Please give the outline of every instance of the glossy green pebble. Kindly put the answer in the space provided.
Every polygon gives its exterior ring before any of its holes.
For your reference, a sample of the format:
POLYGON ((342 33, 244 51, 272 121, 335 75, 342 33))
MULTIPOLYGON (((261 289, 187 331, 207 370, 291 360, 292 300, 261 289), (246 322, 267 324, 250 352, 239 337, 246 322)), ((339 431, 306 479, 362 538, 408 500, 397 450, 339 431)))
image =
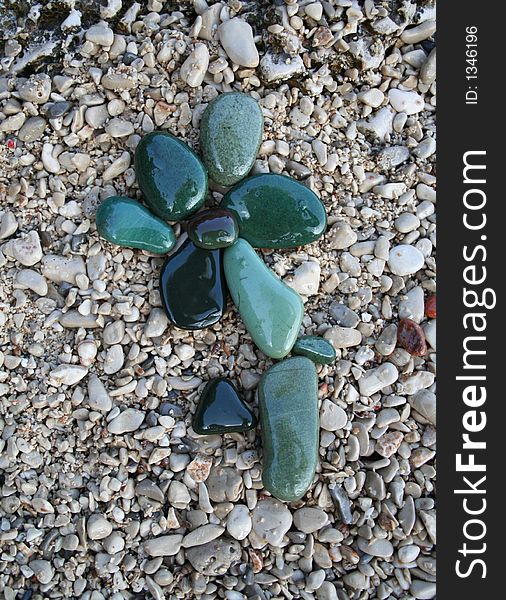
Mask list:
POLYGON ((201 161, 188 145, 166 132, 156 131, 143 137, 137 147, 135 155, 135 167, 137 180, 146 202, 157 215, 169 221, 176 221, 184 219, 203 205, 207 191, 207 173, 201 161))
POLYGON ((231 186, 245 177, 251 169, 256 157, 262 140, 263 130, 263 117, 261 109, 256 100, 244 93, 233 92, 220 95, 210 102, 203 114, 200 125, 200 145, 203 161, 207 168, 211 179, 222 186, 231 186))
POLYGON ((157 254, 163 254, 169 252, 175 244, 176 240, 172 227, 154 215, 138 201, 123 196, 114 196, 106 199, 99 206, 96 213, 96 222, 98 234, 110 242, 125 247, 137 248, 157 254))
POLYGON ((328 364, 336 360, 336 352, 330 341, 318 336, 301 336, 295 343, 292 349, 293 354, 304 356, 318 364, 328 364))
POLYGON ((317 376, 314 363, 305 357, 292 357, 277 363, 264 373, 260 380, 258 388, 259 412, 262 432, 263 452, 263 483, 266 489, 280 500, 291 501, 301 498, 312 483, 318 461, 319 429, 317 376))
POLYGON ((256 427, 256 419, 254 415, 239 395, 233 383, 224 377, 211 380, 207 383, 202 393, 192 420, 192 425, 195 432, 202 435, 219 434, 237 432, 242 432, 256 427))
POLYGON ((239 222, 240 236, 248 241, 254 248, 287 248, 299 246, 313 242, 325 232, 327 221, 325 209, 319 198, 308 188, 295 180, 285 176, 276 174, 260 174, 248 178, 238 184, 225 195, 221 203, 221 207, 236 212, 239 222))
POLYGON ((160 293, 162 304, 170 320, 178 327, 192 330, 205 328, 215 323, 221 318, 226 302, 226 286, 223 272, 221 250, 207 250, 196 247, 191 240, 187 239, 173 254, 168 257, 162 268, 160 276, 160 293))
POLYGON ((284 283, 267 267, 248 242, 239 238, 235 244, 224 250, 224 268, 227 284, 234 303, 251 337, 260 350, 270 357, 279 359, 288 354, 296 340, 303 316, 303 304, 299 295, 284 283))
POLYGON ((202 211, 192 217, 187 226, 187 232, 190 239, 198 246, 203 248, 212 249, 223 248, 231 245, 237 240, 238 234, 238 225, 234 213, 219 208, 202 211))

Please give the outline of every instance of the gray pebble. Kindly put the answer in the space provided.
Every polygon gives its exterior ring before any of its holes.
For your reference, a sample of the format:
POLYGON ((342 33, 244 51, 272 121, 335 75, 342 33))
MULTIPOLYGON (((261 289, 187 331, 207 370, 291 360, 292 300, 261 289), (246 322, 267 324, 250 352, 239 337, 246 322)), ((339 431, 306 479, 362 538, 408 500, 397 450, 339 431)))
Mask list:
POLYGON ((38 582, 44 585, 50 583, 53 578, 54 574, 54 569, 49 561, 40 559, 36 559, 29 562, 29 567, 33 572, 38 582))
POLYGON ((150 557, 159 557, 172 556, 178 553, 181 547, 183 536, 179 534, 172 535, 167 535, 147 540, 144 545, 144 550, 150 557))
POLYGON ((352 310, 343 304, 335 302, 330 305, 329 310, 330 314, 335 320, 337 324, 343 327, 354 328, 357 326, 360 321, 359 316, 352 310))
POLYGON ((346 492, 341 485, 328 486, 329 488, 331 497, 335 505, 339 511, 341 519, 344 523, 348 525, 352 524, 353 520, 351 509, 351 502, 346 492))
POLYGON ((87 533, 89 538, 93 540, 100 540, 105 538, 111 534, 113 528, 111 524, 103 515, 98 514, 94 514, 89 517, 86 527, 87 533))
POLYGON ((238 542, 234 540, 218 539, 207 543, 201 546, 190 548, 185 552, 187 558, 195 570, 204 575, 213 576, 218 575, 222 575, 227 572, 231 565, 239 560, 241 555, 241 547, 238 542))
POLYGON ((219 537, 226 530, 222 526, 209 523, 197 528, 193 530, 184 537, 181 544, 183 548, 188 548, 196 546, 201 546, 219 537))
POLYGON ((418 600, 430 600, 436 597, 436 583, 416 579, 412 581, 409 589, 411 594, 418 600))
POLYGON ((312 533, 320 529, 328 523, 328 516, 322 509, 310 507, 304 507, 294 512, 293 517, 293 522, 299 531, 306 533, 312 533))
POLYGON ((345 428, 348 419, 346 412, 339 406, 333 402, 327 399, 325 399, 322 403, 320 414, 320 427, 328 431, 334 431, 345 428))
POLYGON ((274 498, 268 498, 259 501, 253 512, 252 516, 253 530, 260 543, 269 544, 274 547, 280 546, 283 540, 284 535, 288 532, 292 524, 292 515, 285 504, 274 498))
POLYGON ((385 539, 373 538, 371 540, 367 540, 359 536, 356 543, 361 551, 370 555, 385 558, 392 556, 394 550, 392 544, 389 540, 385 539))
POLYGON ((109 412, 112 407, 112 402, 109 395, 102 382, 97 376, 93 374, 88 378, 88 405, 90 409, 102 412, 109 412))
POLYGON ((110 433, 118 435, 124 434, 124 433, 136 431, 140 427, 144 420, 145 416, 144 412, 133 408, 127 408, 110 422, 108 425, 108 429, 110 433))
POLYGON ((18 137, 21 141, 29 143, 40 139, 44 133, 47 124, 44 118, 37 116, 35 117, 31 117, 25 121, 18 134, 18 137))
POLYGON ((40 296, 45 296, 48 291, 48 286, 46 281, 42 275, 35 271, 30 269, 24 269, 17 272, 14 281, 14 287, 21 289, 30 289, 40 296))
POLYGON ((51 90, 51 80, 49 76, 45 74, 38 74, 33 75, 18 88, 18 92, 21 99, 28 102, 32 102, 36 104, 43 104, 48 101, 51 90))

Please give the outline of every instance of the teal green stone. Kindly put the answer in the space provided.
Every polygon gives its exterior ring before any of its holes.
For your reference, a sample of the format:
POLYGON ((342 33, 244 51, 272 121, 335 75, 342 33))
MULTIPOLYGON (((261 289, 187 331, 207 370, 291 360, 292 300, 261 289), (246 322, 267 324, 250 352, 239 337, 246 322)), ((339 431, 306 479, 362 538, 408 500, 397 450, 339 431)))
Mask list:
POLYGON ((304 356, 318 364, 328 364, 336 360, 336 352, 330 341, 318 336, 303 336, 296 341, 292 349, 293 354, 304 356))
POLYGON ((197 246, 208 249, 214 249, 227 247, 233 244, 237 240, 238 234, 238 226, 235 214, 223 209, 217 208, 202 211, 192 217, 187 226, 187 232, 189 237, 197 246))
POLYGON ((156 131, 143 137, 136 149, 135 158, 135 167, 137 180, 146 202, 153 212, 163 219, 170 221, 182 220, 200 208, 204 202, 207 191, 207 173, 201 161, 188 145, 166 132, 156 131))
POLYGON ((172 249, 176 241, 172 227, 154 215, 145 207, 136 200, 120 196, 114 196, 108 198, 101 203, 96 212, 96 220, 97 230, 100 235, 111 243, 121 246, 145 250, 155 254, 165 254, 172 249))
POLYGON ((211 179, 222 186, 231 186, 245 177, 251 169, 256 157, 262 140, 263 130, 263 117, 261 109, 256 100, 244 93, 233 92, 220 95, 210 102, 203 114, 200 125, 200 147, 203 161, 207 168, 211 179))
POLYGON ((256 345, 268 356, 279 359, 289 353, 296 339, 303 317, 303 304, 299 295, 279 279, 265 264, 246 240, 238 239, 236 243, 224 250, 224 270, 229 291, 248 332, 256 345))
POLYGON ((238 218, 240 231, 239 236, 247 240, 254 248, 289 248, 311 243, 320 237, 325 231, 327 223, 325 208, 321 201, 311 190, 294 179, 279 174, 260 174, 248 178, 238 184, 227 193, 222 200, 221 207, 235 212, 238 218))
POLYGON ((192 420, 192 426, 195 432, 202 435, 220 434, 246 431, 256 426, 256 418, 252 412, 239 395, 233 383, 224 377, 211 380, 207 383, 202 393, 196 410, 192 420))
POLYGON ((263 483, 265 488, 280 500, 293 501, 302 497, 311 485, 317 467, 319 438, 318 390, 315 364, 306 357, 292 357, 276 364, 262 375, 258 388, 259 413, 262 432, 263 454, 263 483))

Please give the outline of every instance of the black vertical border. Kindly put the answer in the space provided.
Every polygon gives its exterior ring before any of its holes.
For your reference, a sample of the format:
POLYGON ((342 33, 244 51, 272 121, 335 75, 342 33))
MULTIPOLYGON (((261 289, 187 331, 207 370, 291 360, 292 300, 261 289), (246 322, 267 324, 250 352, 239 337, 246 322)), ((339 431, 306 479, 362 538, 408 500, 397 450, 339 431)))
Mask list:
MULTIPOLYGON (((506 403, 500 382, 506 375, 504 340, 505 331, 503 289, 506 228, 505 193, 499 187, 499 173, 506 171, 504 109, 501 97, 505 88, 504 78, 505 58, 504 4, 461 0, 457 2, 439 1, 437 15, 438 73, 438 155, 437 166, 439 202, 437 206, 438 232, 439 309, 438 330, 438 491, 437 531, 439 540, 437 577, 438 599, 506 598, 506 568, 495 567, 503 557, 493 549, 506 534, 504 515, 504 453, 506 403), (487 465, 485 488, 487 509, 480 517, 467 516, 463 507, 464 496, 453 491, 464 488, 462 474, 456 472, 456 454, 462 452, 463 416, 468 409, 462 401, 463 382, 455 380, 462 372, 462 342, 466 334, 463 324, 465 310, 463 300, 463 270, 467 264, 462 257, 463 246, 473 247, 482 242, 487 246, 487 287, 495 288, 498 302, 494 310, 487 310, 486 375, 487 401, 481 409, 487 413, 487 424, 485 430, 470 437, 487 441, 487 449, 475 452, 476 462, 487 465), (463 154, 475 150, 486 150, 486 185, 480 186, 487 194, 487 224, 484 231, 470 232, 463 225, 463 195, 467 188, 463 182, 463 154), (478 28, 477 83, 466 79, 466 26, 478 28), (465 540, 463 529, 466 519, 480 518, 486 523, 487 533, 481 541, 467 540, 468 548, 477 554, 459 553, 465 540), (467 571, 474 559, 485 561, 487 572, 484 579, 482 565, 475 564, 468 577, 458 577, 455 562, 461 559, 461 571, 467 571), (478 87, 478 104, 466 105, 466 93, 470 85, 478 87), (485 243, 480 239, 483 234, 488 237, 485 243), (484 542, 487 550, 480 553, 484 542)), ((479 507, 484 496, 480 494, 469 494, 469 507, 479 507)), ((478 533, 478 526, 467 530, 473 535, 478 533)), ((477 474, 470 473, 468 478, 476 482, 477 474)))

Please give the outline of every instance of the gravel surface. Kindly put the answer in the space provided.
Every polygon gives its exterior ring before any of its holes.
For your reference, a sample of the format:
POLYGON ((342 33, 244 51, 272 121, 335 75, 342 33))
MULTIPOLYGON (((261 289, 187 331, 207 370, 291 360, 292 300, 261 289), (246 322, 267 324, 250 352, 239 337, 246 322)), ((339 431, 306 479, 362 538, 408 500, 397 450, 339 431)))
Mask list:
MULTIPOLYGON (((436 320, 425 316, 424 304, 435 292, 435 119, 436 93, 435 8, 432 2, 331 0, 194 2, 130 1, 19 3, 20 17, 9 0, 1 0, 0 15, 5 38, 0 59, 0 539, 0 595, 7 600, 69 597, 89 600, 149 598, 356 600, 435 599, 436 320), (199 436, 191 430, 191 418, 201 391, 210 377, 229 376, 256 410, 255 390, 260 376, 272 363, 253 344, 231 304, 219 324, 193 333, 172 327, 161 309, 157 278, 164 258, 110 245, 97 235, 93 216, 101 200, 114 194, 138 196, 132 155, 143 134, 164 128, 197 149, 200 117, 207 103, 222 91, 245 90, 259 101, 266 121, 264 139, 253 172, 287 173, 315 191, 325 204, 330 227, 320 241, 296 250, 269 250, 262 253, 265 262, 305 299, 302 333, 325 336, 337 350, 336 363, 318 366, 321 407, 320 462, 313 486, 302 500, 288 504, 270 497, 261 487, 262 451, 258 429, 242 434, 199 436), (400 319, 411 319, 426 338, 427 354, 418 357, 396 343, 400 319)), ((225 189, 212 185, 207 207, 217 205, 225 189)))

